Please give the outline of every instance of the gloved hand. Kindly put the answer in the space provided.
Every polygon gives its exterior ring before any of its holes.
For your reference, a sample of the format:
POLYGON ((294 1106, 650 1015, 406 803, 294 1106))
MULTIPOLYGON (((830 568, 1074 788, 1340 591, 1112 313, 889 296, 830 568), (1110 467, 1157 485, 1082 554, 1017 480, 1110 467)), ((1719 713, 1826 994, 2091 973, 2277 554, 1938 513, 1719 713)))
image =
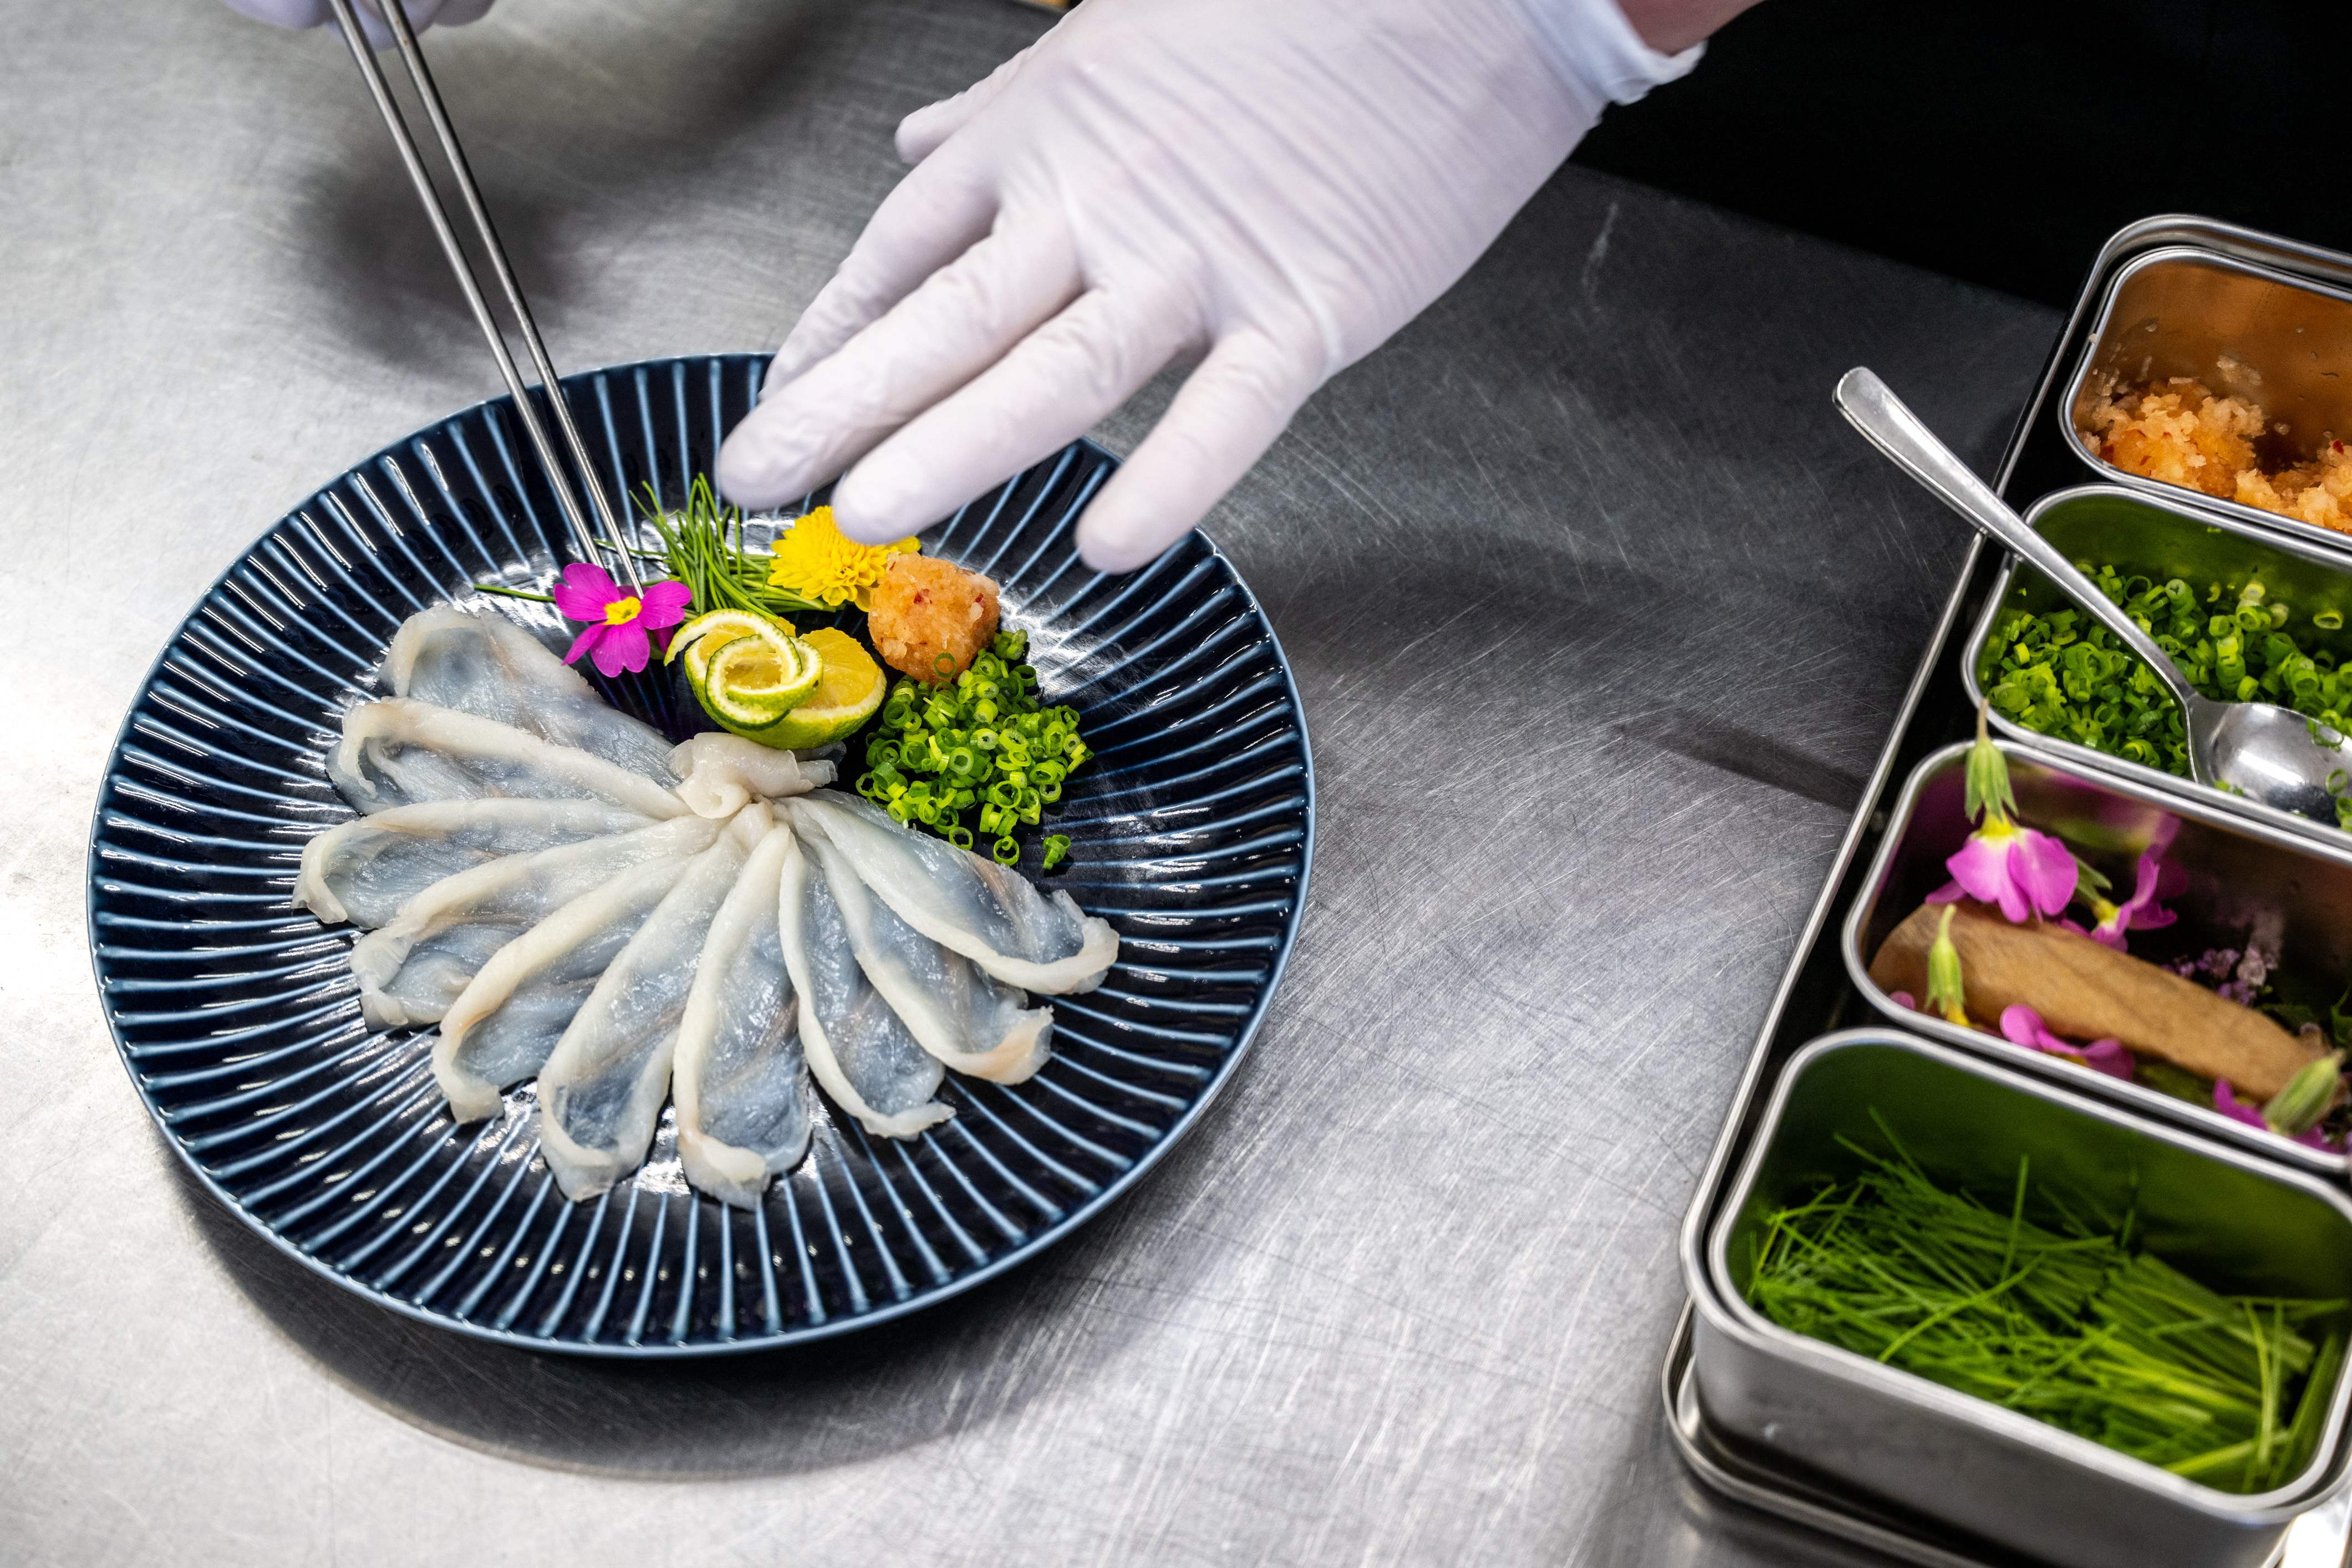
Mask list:
MULTIPOLYGON (((224 0, 233 9, 249 16, 281 27, 298 28, 316 26, 332 20, 333 13, 327 0, 224 0)), ((458 26, 477 20, 488 9, 493 0, 404 0, 404 9, 413 26, 420 31, 436 22, 446 26, 458 26)), ((392 47, 393 38, 375 11, 377 0, 354 0, 354 8, 371 44, 378 49, 392 47)))
POLYGON ((784 503, 856 462, 833 496, 835 520, 852 536, 877 542, 919 529, 1086 431, 1175 357, 1206 353, 1162 418, 1084 514, 1077 542, 1096 568, 1132 570, 1171 544, 1245 472, 1318 385, 1373 349, 1459 278, 1613 101, 1629 101, 1691 68, 1699 49, 1667 58, 1644 44, 1612 0, 1091 0, 971 90, 908 116, 897 132, 899 153, 915 163, 781 347, 759 405, 721 448, 717 477, 730 498, 753 507, 784 503))

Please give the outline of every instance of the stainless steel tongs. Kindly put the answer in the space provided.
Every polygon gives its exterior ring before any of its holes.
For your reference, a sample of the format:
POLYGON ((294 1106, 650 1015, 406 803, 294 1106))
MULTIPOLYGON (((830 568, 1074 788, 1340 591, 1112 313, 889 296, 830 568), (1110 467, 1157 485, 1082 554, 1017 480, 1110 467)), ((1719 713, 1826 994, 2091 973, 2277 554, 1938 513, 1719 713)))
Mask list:
POLYGON ((355 0, 328 0, 477 323, 480 327, 583 562, 603 563, 607 559, 599 541, 610 541, 619 580, 641 589, 642 579, 621 520, 590 458, 524 295, 520 288, 419 46, 415 32, 398 0, 371 0, 393 37, 455 180, 471 222, 538 376, 588 503, 574 491, 440 195, 355 12, 355 0))

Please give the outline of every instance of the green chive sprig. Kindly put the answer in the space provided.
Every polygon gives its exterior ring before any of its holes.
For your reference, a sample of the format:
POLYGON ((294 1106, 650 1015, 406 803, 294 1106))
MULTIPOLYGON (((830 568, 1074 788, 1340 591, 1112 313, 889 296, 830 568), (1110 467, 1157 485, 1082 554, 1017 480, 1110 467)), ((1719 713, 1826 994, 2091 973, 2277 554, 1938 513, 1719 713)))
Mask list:
POLYGON ((2309 1463, 2344 1357, 2346 1301, 2221 1296, 2131 1243, 2129 1218, 2120 1227, 2098 1224, 2033 1187, 2022 1159, 2010 1203, 1997 1209, 1935 1183, 1905 1153, 1890 1160, 1848 1144, 1866 1163, 1860 1174, 1765 1218, 1746 1296, 1771 1321, 2062 1428, 2221 1490, 2253 1494, 2286 1484, 2309 1463), (2056 1217, 2056 1229, 2026 1218, 2028 1212, 2056 1217))
POLYGON ((831 614, 828 607, 770 583, 771 554, 748 545, 741 509, 719 504, 706 475, 697 475, 682 509, 665 511, 650 484, 643 488, 638 500, 640 509, 662 544, 661 551, 637 552, 663 563, 667 576, 686 583, 694 593, 693 606, 698 614, 722 609, 744 610, 776 617, 805 613, 831 614))

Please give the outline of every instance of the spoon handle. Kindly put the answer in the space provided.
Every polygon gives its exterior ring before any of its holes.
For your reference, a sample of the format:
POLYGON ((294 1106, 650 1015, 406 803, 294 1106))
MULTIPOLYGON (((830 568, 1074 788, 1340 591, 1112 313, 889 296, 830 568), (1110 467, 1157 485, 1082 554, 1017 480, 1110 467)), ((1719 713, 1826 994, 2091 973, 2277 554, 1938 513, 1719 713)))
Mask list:
POLYGON ((2021 556, 2054 583, 2080 609, 2096 618, 2166 683, 2186 713, 2200 700, 2171 659, 2139 626, 2010 507, 1911 412, 1873 371, 1855 367, 1838 382, 1833 397, 1841 412, 1866 439, 1921 484, 1980 530, 2021 556))

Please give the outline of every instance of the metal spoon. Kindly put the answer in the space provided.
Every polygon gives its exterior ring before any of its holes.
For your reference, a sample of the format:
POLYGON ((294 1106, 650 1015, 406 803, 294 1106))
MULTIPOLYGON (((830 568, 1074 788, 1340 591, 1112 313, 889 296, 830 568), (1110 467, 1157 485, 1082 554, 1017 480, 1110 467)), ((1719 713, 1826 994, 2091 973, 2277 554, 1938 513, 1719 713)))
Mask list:
MULTIPOLYGON (((2304 715, 2269 703, 2214 701, 2197 692, 2158 643, 2003 501, 1919 420, 1872 371, 1856 367, 1840 379, 1833 396, 1840 411, 1872 444, 1962 516, 2042 573, 2082 610, 2097 619, 2163 681, 2185 712, 2190 768, 2197 783, 2234 791, 2265 805, 2334 826, 2338 821, 2328 776, 2352 769, 2352 754, 2315 738, 2313 723, 2304 715)), ((2340 745, 2342 737, 2323 729, 2320 733, 2340 745)))

